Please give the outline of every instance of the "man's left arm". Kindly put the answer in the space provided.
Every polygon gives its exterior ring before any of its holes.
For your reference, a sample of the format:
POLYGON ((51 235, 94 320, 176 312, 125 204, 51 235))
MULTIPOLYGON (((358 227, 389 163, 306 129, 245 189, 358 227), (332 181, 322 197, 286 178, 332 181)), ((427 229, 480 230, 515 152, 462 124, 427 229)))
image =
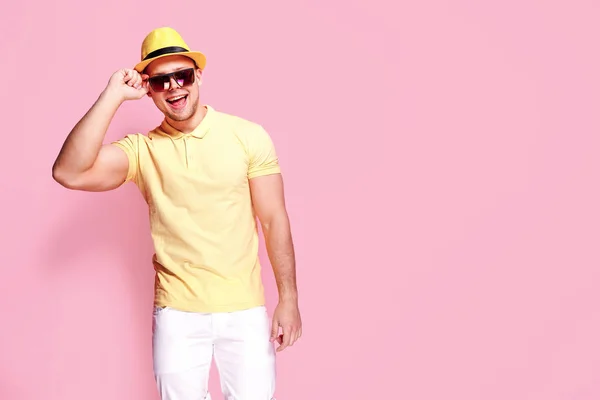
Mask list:
POLYGON ((284 197, 283 177, 280 173, 253 177, 250 181, 250 189, 254 208, 261 225, 270 262, 272 266, 279 294, 279 302, 274 312, 271 336, 271 341, 277 340, 280 345, 276 351, 280 351, 291 345, 300 338, 302 331, 302 326, 298 303, 298 293, 296 281, 296 273, 295 256, 289 218, 287 212, 284 197), (278 334, 281 328, 282 334, 278 334))

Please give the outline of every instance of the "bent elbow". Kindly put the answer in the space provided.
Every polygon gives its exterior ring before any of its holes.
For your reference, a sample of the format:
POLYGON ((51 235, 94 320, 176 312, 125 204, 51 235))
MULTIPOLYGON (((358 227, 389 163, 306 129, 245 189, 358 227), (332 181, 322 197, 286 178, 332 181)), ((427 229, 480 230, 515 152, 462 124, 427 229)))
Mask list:
POLYGON ((54 165, 52 169, 52 176, 53 180, 62 186, 68 189, 77 189, 77 185, 75 180, 72 174, 69 174, 59 167, 54 165))
POLYGON ((65 181, 64 174, 60 168, 55 163, 52 168, 52 176, 53 180, 62 185, 65 181))

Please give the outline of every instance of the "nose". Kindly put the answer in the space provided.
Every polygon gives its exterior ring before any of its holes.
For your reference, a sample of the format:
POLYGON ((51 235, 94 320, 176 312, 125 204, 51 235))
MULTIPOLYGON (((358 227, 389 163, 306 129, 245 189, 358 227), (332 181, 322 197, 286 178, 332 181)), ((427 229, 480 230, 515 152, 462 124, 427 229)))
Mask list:
POLYGON ((171 91, 175 89, 177 89, 181 87, 182 86, 178 84, 174 77, 175 76, 171 76, 169 82, 169 91, 171 91))

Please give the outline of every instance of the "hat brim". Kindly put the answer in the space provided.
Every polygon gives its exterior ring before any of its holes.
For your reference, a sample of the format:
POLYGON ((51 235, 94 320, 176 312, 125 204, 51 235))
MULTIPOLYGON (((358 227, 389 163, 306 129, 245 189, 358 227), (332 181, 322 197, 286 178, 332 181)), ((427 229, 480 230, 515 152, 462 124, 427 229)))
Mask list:
POLYGON ((204 54, 200 52, 190 51, 186 52, 172 53, 165 54, 148 59, 142 61, 135 65, 134 69, 141 74, 148 65, 154 61, 162 58, 174 56, 183 56, 187 57, 191 59, 196 63, 197 67, 203 70, 206 65, 206 58, 204 54))

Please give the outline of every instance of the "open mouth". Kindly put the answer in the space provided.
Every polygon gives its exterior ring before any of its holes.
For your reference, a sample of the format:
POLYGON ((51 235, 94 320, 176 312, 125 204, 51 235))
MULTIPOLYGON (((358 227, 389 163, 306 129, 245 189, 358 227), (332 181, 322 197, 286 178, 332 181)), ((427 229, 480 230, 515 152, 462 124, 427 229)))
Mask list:
POLYGON ((185 106, 186 104, 187 99, 188 95, 179 95, 181 96, 176 96, 166 100, 173 108, 181 108, 185 106))

